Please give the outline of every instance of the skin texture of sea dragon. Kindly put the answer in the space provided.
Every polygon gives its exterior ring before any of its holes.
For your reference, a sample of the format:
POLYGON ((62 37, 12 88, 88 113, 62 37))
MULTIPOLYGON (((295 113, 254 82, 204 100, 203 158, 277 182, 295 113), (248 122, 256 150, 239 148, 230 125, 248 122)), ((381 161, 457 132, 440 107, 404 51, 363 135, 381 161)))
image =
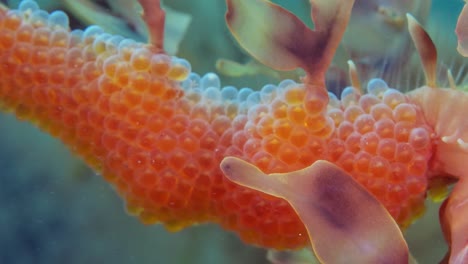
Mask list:
MULTIPOLYGON (((264 0, 228 0, 227 23, 234 36, 245 49, 261 62, 277 70, 305 69, 306 75, 300 84, 286 79, 278 85, 267 85, 258 91, 247 88, 221 87, 217 75, 210 73, 201 77, 192 72, 186 60, 166 55, 163 49, 164 11, 159 8, 159 1, 139 0, 144 10, 143 18, 150 29, 149 45, 106 34, 96 26, 70 32, 67 15, 58 11, 48 14, 31 1, 23 1, 17 10, 0 8, 0 106, 59 138, 111 184, 126 201, 129 212, 148 224, 161 222, 172 231, 201 222, 214 222, 239 234, 245 242, 276 249, 296 249, 312 244, 322 261, 334 263, 337 251, 313 239, 329 236, 347 246, 349 238, 360 239, 357 244, 363 251, 376 251, 380 259, 402 261, 408 258, 407 249, 396 223, 403 229, 422 213, 430 179, 437 176, 452 177, 459 180, 440 213, 444 232, 451 246, 450 263, 466 262, 468 223, 464 220, 468 215, 465 166, 468 137, 463 116, 468 105, 466 93, 449 89, 438 89, 435 78, 436 52, 429 37, 417 23, 410 18, 410 31, 423 60, 428 85, 406 95, 389 87, 380 78, 369 81, 366 94, 361 93, 356 71, 351 70, 354 87, 345 88, 340 99, 326 91, 324 76, 346 27, 354 1, 311 0, 315 29, 311 30, 292 14, 264 0), (380 243, 371 248, 365 248, 376 234, 365 230, 372 230, 372 223, 361 222, 364 213, 380 227, 380 234, 387 233, 397 242, 395 251, 383 249, 380 243), (307 205, 325 200, 329 206, 297 206, 297 201, 307 205), (321 235, 313 233, 331 224, 333 228, 321 235), (302 171, 306 173, 302 180, 291 180, 302 171), (308 217, 325 220, 315 226, 308 217), (286 189, 273 183, 278 176, 286 189)), ((362 263, 374 261, 375 254, 369 253, 362 263)))

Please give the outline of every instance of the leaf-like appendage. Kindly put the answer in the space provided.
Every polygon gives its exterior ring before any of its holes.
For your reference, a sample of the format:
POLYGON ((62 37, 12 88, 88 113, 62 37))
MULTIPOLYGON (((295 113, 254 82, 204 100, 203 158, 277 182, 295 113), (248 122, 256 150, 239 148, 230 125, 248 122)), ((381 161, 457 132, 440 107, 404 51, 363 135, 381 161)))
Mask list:
POLYGON ((230 180, 241 185, 287 200, 299 216, 306 227, 314 252, 321 262, 326 263, 407 263, 409 258, 407 245, 397 224, 382 204, 347 173, 330 162, 324 161, 318 161, 304 169, 287 173, 279 173, 266 175, 253 165, 238 158, 228 157, 221 162, 221 169, 230 180))
POLYGON ((457 49, 461 55, 465 56, 463 57, 468 57, 468 4, 465 4, 465 5, 458 19, 456 30, 456 32, 458 39, 458 45, 457 49))
POLYGON ((414 17, 407 13, 408 24, 408 28, 411 36, 421 59, 423 66, 427 85, 431 87, 436 87, 437 67, 437 51, 435 45, 429 35, 424 29, 417 21, 414 17))
POLYGON ((444 235, 449 244, 449 251, 446 257, 449 264, 461 264, 468 263, 468 222, 465 220, 468 219, 468 181, 466 178, 462 178, 456 184, 452 192, 449 197, 440 208, 440 221, 444 235))
POLYGON ((152 45, 156 52, 161 52, 165 48, 163 47, 164 39, 165 12, 161 7, 160 0, 138 0, 143 9, 142 17, 148 28, 149 32, 149 43, 152 45))
POLYGON ((227 0, 228 10, 226 14, 226 20, 230 30, 238 42, 254 57, 266 65, 277 70, 291 70, 301 66, 311 78, 318 80, 324 80, 324 74, 330 64, 347 25, 354 0, 343 1, 335 0, 317 0, 311 1, 315 25, 315 30, 311 30, 293 14, 279 6, 264 0, 227 0))

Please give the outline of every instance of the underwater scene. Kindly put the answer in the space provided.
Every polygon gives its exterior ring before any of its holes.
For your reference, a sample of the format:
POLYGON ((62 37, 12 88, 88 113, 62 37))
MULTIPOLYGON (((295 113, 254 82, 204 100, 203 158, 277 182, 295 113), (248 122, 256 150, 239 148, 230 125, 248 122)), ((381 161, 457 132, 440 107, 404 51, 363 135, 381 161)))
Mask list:
POLYGON ((222 264, 391 263, 468 263, 468 167, 468 122, 463 119, 468 107, 468 10, 463 0, 143 0, 0 0, 0 263, 185 263, 222 264))

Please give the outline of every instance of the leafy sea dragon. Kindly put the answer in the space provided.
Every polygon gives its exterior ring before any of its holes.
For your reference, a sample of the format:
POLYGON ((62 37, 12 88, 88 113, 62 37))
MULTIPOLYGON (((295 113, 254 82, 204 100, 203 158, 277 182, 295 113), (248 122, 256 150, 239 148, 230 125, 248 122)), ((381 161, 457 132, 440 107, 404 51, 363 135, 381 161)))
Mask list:
POLYGON ((410 31, 423 60, 427 85, 406 95, 387 86, 383 80, 373 79, 367 85, 368 94, 361 94, 359 78, 353 66, 350 71, 354 87, 345 88, 340 99, 326 91, 324 76, 346 27, 354 0, 311 0, 315 29, 311 30, 291 13, 265 0, 227 0, 228 11, 226 17, 230 30, 245 49, 261 62, 277 70, 301 68, 307 73, 300 83, 286 80, 277 85, 266 85, 258 91, 247 88, 221 87, 218 77, 212 73, 201 76, 191 72, 190 64, 184 59, 168 56, 163 50, 164 13, 158 0, 139 0, 144 12, 143 17, 150 31, 148 44, 104 33, 98 26, 70 31, 67 16, 58 10, 49 14, 39 9, 34 1, 24 0, 16 11, 2 6, 0 14, 0 106, 59 138, 109 182, 126 201, 128 210, 146 224, 161 222, 172 231, 200 222, 214 222, 237 233, 245 242, 274 249, 299 249, 311 244, 320 261, 328 263, 352 262, 357 263, 404 263, 408 261, 408 250, 400 231, 422 213, 429 182, 437 176, 456 178, 458 182, 441 210, 442 226, 451 250, 446 259, 451 263, 467 263, 467 185, 465 165, 468 139, 463 115, 468 105, 466 93, 452 89, 439 89, 435 80, 436 52, 430 38, 414 19, 409 19, 410 31))

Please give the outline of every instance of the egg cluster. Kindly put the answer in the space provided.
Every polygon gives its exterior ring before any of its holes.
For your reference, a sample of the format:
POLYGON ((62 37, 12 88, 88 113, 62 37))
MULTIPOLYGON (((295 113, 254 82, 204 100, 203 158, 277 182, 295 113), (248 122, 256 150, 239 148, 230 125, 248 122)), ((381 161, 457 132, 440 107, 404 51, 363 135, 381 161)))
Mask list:
POLYGON ((225 155, 239 156, 251 162, 267 173, 286 172, 303 168, 320 159, 331 161, 347 171, 381 201, 402 227, 406 226, 423 211, 427 180, 426 173, 432 147, 431 136, 432 131, 425 123, 424 118, 418 107, 410 103, 405 95, 394 89, 389 88, 383 80, 375 79, 370 81, 367 88, 368 93, 363 95, 353 87, 344 88, 340 101, 334 94, 329 93, 329 102, 325 114, 317 115, 308 111, 305 101, 308 87, 290 80, 283 81, 278 86, 266 85, 259 92, 248 88, 237 89, 229 86, 221 88, 217 76, 211 73, 201 77, 192 73, 183 84, 188 98, 194 98, 195 109, 203 109, 203 115, 190 113, 194 116, 208 120, 217 119, 213 124, 222 124, 224 134, 218 133, 225 155), (228 125, 231 118, 232 126, 228 125))
POLYGON ((334 120, 336 127, 335 136, 326 144, 334 150, 328 158, 347 171, 379 199, 401 226, 405 227, 423 212, 425 193, 427 189, 427 166, 432 148, 431 130, 425 123, 424 117, 420 109, 415 105, 411 104, 406 96, 397 90, 389 88, 383 80, 373 78, 367 86, 368 93, 362 96, 352 87, 345 88, 341 96, 341 101, 334 100, 335 106, 329 108, 328 113, 334 120))
POLYGON ((154 52, 150 46, 105 33, 95 25, 83 31, 69 31, 67 16, 61 12, 45 13, 32 1, 23 1, 18 10, 0 10, 0 98, 2 108, 15 112, 19 118, 29 120, 63 141, 115 186, 120 195, 125 198, 128 210, 146 223, 162 222, 169 228, 175 230, 197 222, 212 221, 238 233, 247 242, 275 248, 296 248, 308 244, 304 226, 287 202, 231 183, 220 173, 219 164, 224 156, 237 156, 249 161, 268 173, 287 172, 305 167, 320 159, 329 160, 345 169, 379 199, 403 227, 421 211, 427 186, 426 171, 431 148, 430 129, 424 125, 422 114, 402 93, 390 88, 381 80, 372 80, 368 86, 369 93, 361 96, 353 87, 345 89, 340 100, 330 93, 328 105, 318 97, 310 97, 308 85, 286 80, 277 85, 267 85, 257 92, 249 88, 222 87, 216 74, 211 73, 201 76, 191 72, 190 64, 185 60, 154 52))

